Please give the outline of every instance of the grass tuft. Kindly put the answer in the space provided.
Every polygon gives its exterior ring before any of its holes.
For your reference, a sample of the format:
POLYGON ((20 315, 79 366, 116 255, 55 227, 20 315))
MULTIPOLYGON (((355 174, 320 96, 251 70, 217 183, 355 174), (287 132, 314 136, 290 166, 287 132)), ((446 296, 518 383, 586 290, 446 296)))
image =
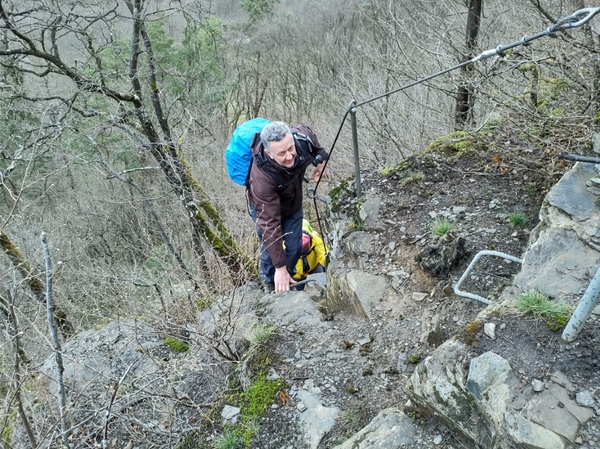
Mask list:
POLYGON ((230 428, 226 428, 221 435, 216 438, 213 444, 213 449, 238 449, 242 447, 243 440, 240 436, 236 434, 234 430, 230 428))
POLYGON ((363 427, 365 423, 360 414, 353 410, 346 410, 342 412, 341 411, 338 421, 344 435, 348 437, 358 432, 363 427))
POLYGON ((551 330, 560 330, 567 324, 574 309, 572 306, 562 302, 556 302, 552 301, 544 294, 536 290, 530 290, 521 294, 517 300, 517 309, 521 312, 532 315, 537 318, 543 319, 551 330))
POLYGON ((437 237, 442 237, 449 233, 458 229, 456 225, 447 218, 443 217, 444 218, 437 218, 432 222, 430 226, 430 230, 433 235, 437 237))
POLYGON ((278 334, 278 330, 276 326, 268 324, 264 325, 258 324, 253 326, 246 336, 246 338, 250 344, 252 348, 256 348, 261 347, 267 344, 272 338, 278 334))
POLYGON ((508 219, 511 225, 516 227, 519 226, 523 226, 528 223, 529 219, 528 218, 525 214, 518 212, 513 213, 509 214, 508 219))

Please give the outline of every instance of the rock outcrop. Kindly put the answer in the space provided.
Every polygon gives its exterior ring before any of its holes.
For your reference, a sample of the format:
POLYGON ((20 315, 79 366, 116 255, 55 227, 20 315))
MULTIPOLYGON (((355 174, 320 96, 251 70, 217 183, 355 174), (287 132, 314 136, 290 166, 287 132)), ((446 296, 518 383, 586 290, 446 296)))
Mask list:
MULTIPOLYGON (((523 384, 508 361, 490 350, 474 358, 471 346, 452 337, 439 346, 417 366, 407 385, 413 407, 440 420, 462 438, 469 447, 490 448, 562 449, 582 442, 577 433, 600 409, 596 403, 579 404, 575 399, 577 391, 559 370, 544 382, 536 379, 530 384, 523 384)), ((481 311, 478 321, 485 322, 485 333, 491 340, 496 338, 495 324, 488 322, 490 315, 513 309, 516 295, 520 292, 536 290, 551 298, 576 304, 598 268, 600 257, 600 222, 595 191, 589 180, 597 175, 593 165, 576 164, 549 192, 540 213, 540 222, 530 237, 530 246, 524 255, 521 269, 514 279, 512 287, 505 290, 500 299, 481 311)), ((350 312, 368 318, 367 310, 377 303, 372 300, 382 294, 384 288, 354 288, 357 283, 347 281, 351 271, 339 277, 335 271, 332 280, 334 293, 330 298, 332 309, 350 312), (368 290, 368 295, 356 293, 368 290)), ((380 447, 375 445, 363 445, 368 435, 385 434, 387 439, 399 438, 411 429, 410 425, 394 425, 395 433, 377 417, 369 426, 342 447, 380 447)), ((345 255, 354 254, 355 265, 364 266, 373 236, 366 234, 339 240, 339 251, 345 255)), ((378 207, 370 207, 362 219, 372 227, 379 228, 378 207)), ((367 282, 375 287, 379 283, 367 282)))

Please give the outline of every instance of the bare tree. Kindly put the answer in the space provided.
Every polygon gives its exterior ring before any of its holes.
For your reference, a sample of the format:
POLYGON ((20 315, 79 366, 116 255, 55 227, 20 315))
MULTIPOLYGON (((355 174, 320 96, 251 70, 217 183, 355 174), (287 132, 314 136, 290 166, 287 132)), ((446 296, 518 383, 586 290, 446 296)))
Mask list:
POLYGON ((62 1, 32 2, 13 2, 2 0, 0 4, 0 18, 7 43, 0 51, 0 58, 30 79, 44 80, 51 86, 47 93, 34 89, 19 94, 31 101, 51 103, 56 112, 45 123, 45 131, 56 133, 68 125, 67 118, 76 113, 80 118, 104 123, 106 129, 125 132, 156 160, 162 172, 185 211, 191 227, 193 245, 198 256, 203 258, 207 249, 213 250, 233 273, 257 278, 256 269, 251 258, 242 251, 229 232, 221 215, 191 171, 183 154, 183 139, 174 134, 172 114, 181 114, 181 110, 173 107, 181 98, 172 98, 176 101, 165 108, 165 95, 159 88, 169 68, 159 66, 149 25, 158 18, 159 14, 142 0, 102 2, 90 10, 75 2, 62 1), (122 29, 130 29, 130 39, 126 41, 117 40, 116 35, 122 29), (66 57, 68 43, 72 46, 77 57, 66 57), (99 107, 94 103, 94 98, 102 99, 99 107), (128 68, 126 73, 119 72, 123 68, 128 68), (107 60, 107 55, 112 55, 112 60, 107 60))

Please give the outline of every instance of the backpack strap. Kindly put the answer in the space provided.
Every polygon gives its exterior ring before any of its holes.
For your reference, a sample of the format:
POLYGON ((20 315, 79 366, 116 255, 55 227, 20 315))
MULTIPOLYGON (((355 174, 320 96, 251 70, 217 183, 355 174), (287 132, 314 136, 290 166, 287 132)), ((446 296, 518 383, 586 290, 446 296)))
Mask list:
POLYGON ((292 135, 295 141, 299 143, 302 149, 313 158, 317 155, 313 145, 312 141, 309 136, 301 133, 297 129, 291 129, 292 135))

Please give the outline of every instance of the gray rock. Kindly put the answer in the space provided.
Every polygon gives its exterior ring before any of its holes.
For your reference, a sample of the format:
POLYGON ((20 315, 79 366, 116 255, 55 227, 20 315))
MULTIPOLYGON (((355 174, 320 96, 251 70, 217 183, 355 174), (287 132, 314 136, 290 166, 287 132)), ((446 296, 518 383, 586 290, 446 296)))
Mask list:
POLYGON ((564 387, 568 390, 570 391, 574 391, 574 388, 572 384, 568 379, 563 373, 559 371, 555 371, 551 376, 550 380, 555 383, 564 387))
POLYGON ((532 387, 535 392, 539 392, 543 391, 544 387, 544 382, 538 379, 533 379, 532 382, 532 387))
POLYGON ((539 238, 524 255, 521 272, 516 275, 513 282, 515 286, 524 291, 536 289, 550 297, 557 297, 566 298, 576 302, 580 297, 581 286, 589 283, 589 271, 596 267, 595 262, 598 256, 597 251, 585 244, 574 230, 551 227, 541 232, 539 238), (569 262, 574 260, 580 263, 578 269, 570 269, 566 268, 569 262))
POLYGON ((264 306, 266 311, 266 316, 270 318, 276 325, 288 326, 293 324, 300 329, 312 328, 325 328, 326 326, 321 320, 321 314, 317 309, 310 295, 306 292, 284 292, 284 293, 264 295, 259 303, 264 306))
POLYGON ((362 231, 358 231, 350 234, 347 239, 344 240, 344 245, 348 251, 356 256, 364 255, 370 253, 373 239, 372 235, 367 232, 362 231))
POLYGON ((584 222, 596 217, 595 197, 579 186, 584 186, 587 180, 595 177, 596 173, 591 164, 581 164, 577 163, 573 168, 563 175, 559 183, 554 186, 547 195, 546 200, 551 206, 561 210, 565 213, 572 217, 573 221, 584 222))
POLYGON ((405 352, 401 352, 398 356, 397 367, 397 371, 401 373, 405 372, 408 368, 408 354, 405 352))
POLYGON ((397 270, 388 272, 387 275, 393 277, 409 278, 409 274, 405 271, 401 269, 402 270, 397 270))
POLYGON ((484 329, 484 334, 490 338, 490 339, 495 340, 496 336, 495 330, 496 328, 496 324, 494 323, 485 323, 484 326, 483 331, 484 329))
POLYGON ((377 197, 374 198, 369 198, 365 199, 361 206, 359 211, 359 215, 365 229, 380 229, 383 227, 379 221, 379 212, 381 204, 381 200, 377 197))
POLYGON ((427 293, 419 292, 413 292, 412 297, 413 301, 417 302, 421 302, 426 299, 428 295, 427 293))
POLYGON ((302 402, 299 402, 297 405, 297 407, 298 411, 302 413, 303 412, 306 410, 307 410, 307 406, 302 402))
POLYGON ((592 143, 593 151, 596 153, 600 153, 600 133, 593 133, 592 136, 592 143))
POLYGON ((242 410, 238 407, 231 406, 229 405, 225 405, 221 413, 222 418, 226 421, 233 423, 237 422, 237 417, 241 411, 242 410))
POLYGON ((506 428, 507 434, 521 447, 531 449, 564 449, 565 445, 560 436, 553 432, 545 428, 530 421, 524 417, 518 414, 507 413, 505 416, 506 428))
POLYGON ((523 408, 527 404, 527 400, 524 397, 520 396, 518 396, 514 401, 512 405, 513 409, 518 410, 524 409, 523 408))
POLYGON ((471 362, 466 387, 477 399, 481 400, 483 393, 495 384, 502 382, 506 379, 511 370, 509 363, 503 358, 492 352, 486 352, 480 356, 471 360, 471 362))
POLYGON ((594 399, 590 392, 586 390, 579 392, 576 395, 576 401, 578 405, 585 407, 593 407, 595 403, 594 399))
MULTIPOLYGON (((387 277, 374 275, 355 270, 350 270, 342 268, 333 269, 329 268, 328 275, 330 280, 328 284, 327 308, 330 313, 334 313, 342 311, 365 318, 370 319, 377 307, 381 307, 381 303, 388 299, 396 299, 387 277)), ((393 301, 397 306, 402 301, 393 301)))
POLYGON ((562 409, 563 407, 567 410, 578 420, 580 424, 584 424, 594 415, 593 410, 578 405, 572 398, 572 394, 565 388, 555 383, 550 383, 548 386, 548 390, 560 403, 562 409))
POLYGON ((318 395, 300 388, 297 392, 297 397, 300 402, 306 409, 301 413, 299 421, 305 437, 311 449, 316 449, 324 435, 331 430, 340 411, 337 407, 326 407, 322 404, 318 395))
POLYGON ((474 397, 464 386, 463 380, 466 376, 461 361, 469 351, 468 346, 456 340, 452 339, 445 342, 435 350, 422 362, 417 366, 410 379, 407 392, 414 403, 430 412, 439 416, 458 434, 484 447, 490 447, 492 442, 492 429, 485 416, 480 410, 474 397))
POLYGON ((416 443, 415 436, 417 433, 416 428, 410 418, 405 415, 402 411, 396 408, 384 409, 363 429, 341 445, 335 447, 337 449, 386 449, 402 447, 416 443))
POLYGON ((548 429, 550 429, 572 442, 574 442, 580 423, 566 408, 559 406, 559 401, 550 391, 546 390, 545 391, 531 399, 527 405, 523 410, 523 415, 528 419, 548 429))

